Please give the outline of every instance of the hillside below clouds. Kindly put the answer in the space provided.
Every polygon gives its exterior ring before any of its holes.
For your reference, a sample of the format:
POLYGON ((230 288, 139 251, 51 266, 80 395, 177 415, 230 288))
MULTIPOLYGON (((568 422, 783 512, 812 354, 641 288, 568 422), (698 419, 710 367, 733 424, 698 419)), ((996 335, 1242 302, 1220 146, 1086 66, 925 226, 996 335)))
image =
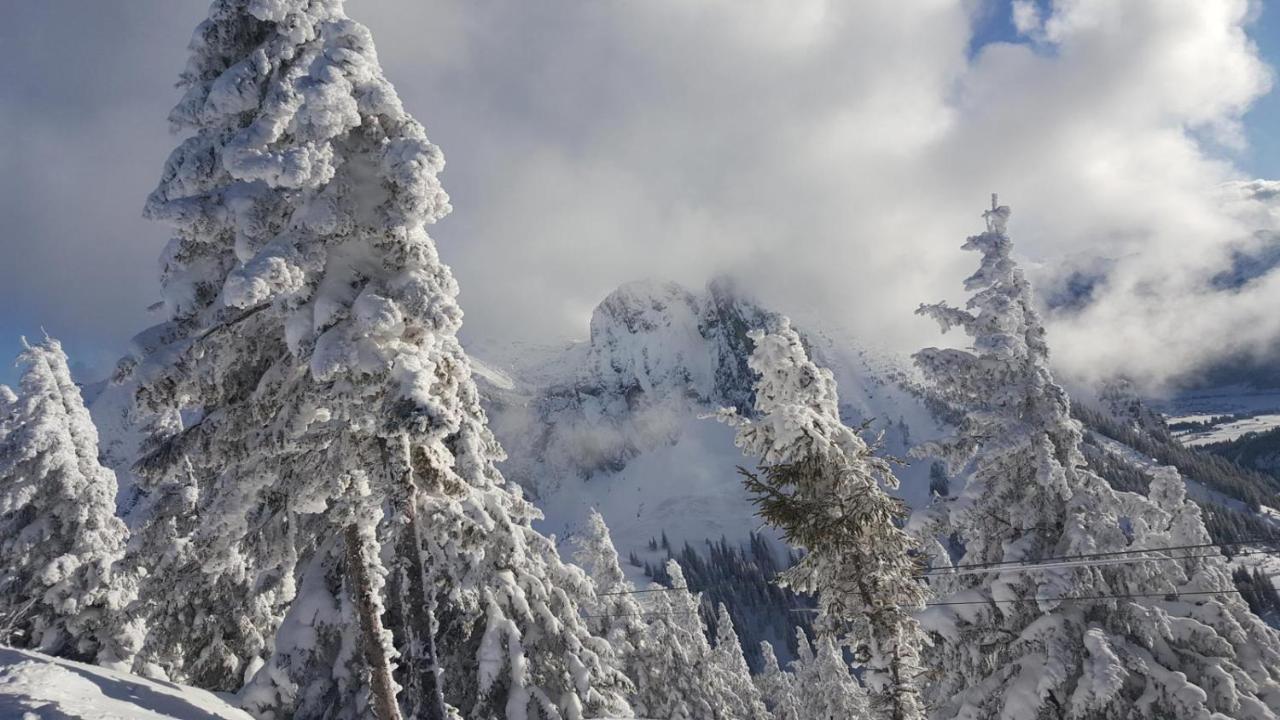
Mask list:
MULTIPOLYGON (((731 548, 746 548, 760 524, 740 482, 737 467, 751 463, 733 444, 733 431, 706 416, 727 405, 751 413, 754 378, 746 362, 753 348, 747 332, 768 326, 778 316, 728 279, 718 278, 699 291, 654 280, 627 283, 609 294, 594 310, 586 341, 548 345, 470 345, 474 374, 493 428, 509 457, 502 465, 505 477, 521 486, 546 515, 540 528, 565 543, 575 536, 593 506, 605 516, 620 552, 656 562, 666 555, 646 554, 651 541, 665 536, 676 554, 686 543, 706 557, 709 542, 726 541, 731 548)), ((930 398, 908 356, 882 350, 829 321, 800 316, 791 318, 816 362, 832 370, 837 380, 842 420, 882 442, 882 452, 903 461, 895 470, 902 484, 895 492, 915 510, 930 502, 932 462, 909 457, 911 447, 945 434, 947 408, 930 398)), ((1218 493, 1218 506, 1273 507, 1280 481, 1265 476, 1273 469, 1256 460, 1276 453, 1244 452, 1273 442, 1271 434, 1247 434, 1229 446, 1201 448, 1231 458, 1225 461, 1180 446, 1161 417, 1122 384, 1102 389, 1074 388, 1077 414, 1091 431, 1087 440, 1108 439, 1130 455, 1176 465, 1193 484, 1218 493)), ((101 436, 103 459, 120 478, 119 510, 128 517, 136 496, 132 467, 149 425, 176 425, 179 417, 137 417, 131 409, 135 388, 125 372, 110 380, 86 386, 84 392, 101 436)), ((1240 413, 1253 401, 1272 407, 1276 393, 1236 390, 1225 406, 1217 395, 1186 397, 1165 411, 1180 420, 1240 413)), ((1118 488, 1143 491, 1144 482, 1108 476, 1118 488)), ((960 477, 949 482, 953 494, 964 485, 960 477)), ((1252 524, 1251 518, 1235 516, 1233 525, 1252 524)))
MULTIPOLYGON (((547 515, 542 529, 566 541, 575 533, 593 506, 605 516, 621 552, 641 551, 651 539, 665 535, 676 548, 687 542, 695 548, 723 538, 735 545, 745 544, 759 525, 735 468, 748 462, 733 444, 733 431, 704 416, 726 405, 750 411, 754 379, 746 363, 753 347, 747 332, 767 327, 776 314, 754 302, 727 279, 715 279, 700 293, 670 282, 646 281, 624 284, 602 301, 592 315, 588 341, 553 347, 471 348, 492 425, 510 456, 502 468, 508 478, 521 484, 547 515)), ((905 459, 910 445, 938 436, 942 430, 919 391, 908 359, 870 349, 842 330, 796 318, 794 322, 817 362, 835 372, 844 420, 854 426, 867 422, 869 435, 883 435, 884 452, 905 459)), ((929 462, 909 461, 897 471, 903 482, 899 493, 912 507, 922 507, 929 499, 929 462)))
MULTIPOLYGON (((777 316, 727 279, 715 279, 699 292, 665 281, 640 281, 619 286, 594 309, 587 341, 551 346, 472 347, 476 374, 493 428, 510 456, 502 466, 507 478, 520 484, 546 515, 540 529, 569 542, 594 506, 605 516, 622 556, 634 553, 649 561, 650 540, 666 537, 674 552, 686 544, 705 555, 722 538, 732 547, 746 547, 760 523, 742 487, 736 467, 751 464, 734 445, 732 431, 706 416, 725 405, 751 411, 754 378, 746 363, 753 347, 747 332, 768 326, 777 316)), ((1076 414, 1085 424, 1091 463, 1119 489, 1145 492, 1145 479, 1135 474, 1154 462, 1177 466, 1212 517, 1217 539, 1227 541, 1275 533, 1270 507, 1277 506, 1277 481, 1250 469, 1181 447, 1157 414, 1124 382, 1098 389, 1077 388, 1076 414)), ((793 321, 817 363, 832 370, 837 381, 842 419, 854 428, 865 423, 867 438, 880 437, 883 453, 899 459, 897 495, 916 511, 930 503, 933 462, 909 457, 910 448, 946 433, 948 409, 929 396, 908 356, 877 349, 828 321, 794 316, 793 321)), ((952 494, 963 487, 963 477, 949 481, 952 494)))

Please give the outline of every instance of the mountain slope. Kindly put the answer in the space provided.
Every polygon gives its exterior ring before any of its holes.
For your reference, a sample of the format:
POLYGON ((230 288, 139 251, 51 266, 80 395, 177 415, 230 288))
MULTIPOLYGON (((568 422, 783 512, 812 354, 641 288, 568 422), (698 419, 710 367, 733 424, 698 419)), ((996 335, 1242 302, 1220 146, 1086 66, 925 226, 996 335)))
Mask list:
MULTIPOLYGON (((747 331, 767 327, 776 315, 745 297, 727 280, 716 279, 700 294, 672 283, 650 281, 624 284, 594 310, 588 342, 531 352, 525 346, 507 354, 490 350, 478 373, 495 431, 509 453, 503 471, 532 494, 547 516, 542 529, 567 540, 594 506, 605 516, 621 552, 643 552, 650 539, 666 535, 672 543, 699 546, 723 537, 732 543, 745 544, 759 525, 735 468, 747 462, 733 443, 733 431, 702 417, 724 406, 751 409, 753 378, 745 363, 752 350, 747 331)), ((868 434, 883 436, 885 452, 902 458, 911 444, 937 436, 942 427, 920 393, 911 391, 914 372, 905 360, 863 348, 845 332, 797 324, 815 360, 836 373, 843 418, 853 426, 868 422, 868 434)), ((909 462, 900 467, 902 497, 916 508, 928 503, 928 463, 909 462)))

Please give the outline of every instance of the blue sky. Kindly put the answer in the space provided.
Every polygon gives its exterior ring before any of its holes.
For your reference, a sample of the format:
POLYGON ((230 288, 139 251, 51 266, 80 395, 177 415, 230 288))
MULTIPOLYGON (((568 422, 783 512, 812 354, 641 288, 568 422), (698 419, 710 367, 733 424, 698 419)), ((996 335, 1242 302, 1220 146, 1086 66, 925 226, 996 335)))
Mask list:
MULTIPOLYGON (((1257 177, 1280 178, 1280 92, 1274 90, 1259 100, 1246 116, 1245 121, 1249 144, 1248 150, 1239 156, 1240 165, 1257 177)), ((1249 35, 1257 45, 1262 55, 1273 68, 1280 67, 1280 8, 1264 6, 1262 12, 1249 31, 1249 35)))
MULTIPOLYGON (((899 350, 931 341, 933 329, 910 315, 916 303, 947 293, 971 262, 955 249, 990 189, 1012 199, 1019 248, 1041 276, 1097 255, 1136 258, 1095 312, 1050 328, 1061 360, 1079 371, 1094 366, 1162 377, 1207 361, 1203 346, 1255 352, 1280 334, 1247 310, 1272 301, 1190 297, 1186 286, 1165 282, 1222 260, 1260 211, 1254 205, 1228 218, 1195 193, 1233 176, 1280 178, 1280 94, 1257 95, 1240 76, 1257 72, 1248 49, 1231 43, 1214 23, 1238 27, 1239 0, 1131 0, 1127 45, 1085 22, 1064 43, 1098 53, 1103 72, 1082 57, 1052 58, 992 44, 1019 42, 1007 2, 982 2, 971 34, 971 0, 927 4, 907 18, 899 0, 869 0, 853 9, 823 0, 762 0, 751 14, 719 0, 656 0, 646 3, 385 0, 348 6, 373 31, 386 72, 450 160, 443 177, 456 211, 432 231, 459 278, 469 337, 492 340, 582 337, 593 304, 621 282, 651 275, 699 286, 713 272, 734 272, 782 310, 828 313, 899 350), (1239 152, 1196 142, 1209 126, 1239 119, 1249 146, 1239 152), (1201 41, 1186 64, 1147 40, 1158 33, 1201 41), (1148 351, 1117 354, 1106 346, 1122 332, 1148 351), (1130 357, 1164 359, 1164 365, 1136 365, 1130 357), (1193 319, 1169 316, 1213 307, 1193 319)), ((133 333, 158 319, 144 310, 158 298, 155 263, 168 231, 140 219, 141 206, 174 142, 164 122, 191 30, 207 6, 207 0, 139 0, 121 5, 48 0, 11 9, 0 31, 0 131, 12 140, 0 155, 0 258, 0 357, 17 354, 19 334, 59 336, 83 378, 104 377, 133 333)), ((1247 30, 1266 64, 1280 66, 1280 10, 1265 7, 1247 30)), ((1114 2, 1083 0, 1071 6, 1105 14, 1114 2)), ((0 366, 0 382, 14 381, 8 362, 0 366)))
MULTIPOLYGON (((1248 146, 1244 151, 1229 154, 1239 167, 1256 178, 1280 178, 1280 92, 1274 90, 1255 102, 1244 118, 1248 146)), ((992 42, 1026 42, 1018 34, 1012 20, 1011 4, 1003 2, 985 2, 977 13, 969 54, 974 54, 982 47, 992 42)), ((1257 46, 1262 57, 1274 68, 1280 68, 1280 6, 1269 7, 1260 3, 1256 7, 1257 17, 1247 28, 1246 33, 1257 46)))

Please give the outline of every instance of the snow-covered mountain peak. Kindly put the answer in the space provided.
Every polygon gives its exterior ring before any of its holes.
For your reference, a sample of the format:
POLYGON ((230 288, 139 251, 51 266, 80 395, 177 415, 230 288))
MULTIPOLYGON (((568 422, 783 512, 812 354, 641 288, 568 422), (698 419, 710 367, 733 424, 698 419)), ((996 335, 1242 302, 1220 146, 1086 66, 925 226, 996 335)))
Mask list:
POLYGON ((743 295, 729 277, 713 278, 703 293, 695 293, 675 283, 649 280, 624 284, 603 300, 594 312, 591 323, 589 376, 583 379, 587 385, 598 384, 599 390, 625 398, 630 408, 639 403, 659 401, 681 393, 700 403, 750 407, 752 381, 745 361, 751 350, 747 331, 767 326, 774 316, 743 295))
POLYGON ((712 390, 714 375, 710 360, 703 348, 703 339, 699 331, 701 308, 700 298, 681 286, 669 282, 643 281, 625 284, 613 292, 598 305, 592 316, 590 330, 590 371, 595 377, 584 378, 587 382, 598 381, 601 390, 632 400, 639 394, 653 395, 667 388, 680 388, 704 397, 712 390))
MULTIPOLYGON (((503 473, 529 490, 548 517, 543 528, 567 540, 595 506, 603 513, 621 550, 641 550, 650 538, 667 534, 673 542, 688 541, 698 547, 707 539, 744 540, 760 525, 735 469, 747 461, 734 445, 732 431, 702 417, 726 405, 751 413, 755 377, 746 363, 753 349, 749 331, 772 328, 778 317, 728 278, 715 278, 700 292, 663 280, 627 283, 608 295, 592 315, 589 341, 552 348, 509 348, 509 356, 481 352, 477 372, 494 430, 509 453, 503 473)), ((907 358, 869 350, 844 330, 808 320, 795 323, 816 361, 834 372, 846 421, 855 425, 870 420, 872 433, 883 434, 886 452, 903 458, 910 444, 936 436, 940 427, 911 379, 915 375, 907 358)), ((902 495, 917 507, 928 501, 927 463, 902 468, 902 495)))
POLYGON ((590 359, 585 377, 578 378, 584 386, 595 386, 601 392, 625 398, 628 409, 663 402, 675 396, 686 396, 702 405, 729 405, 748 410, 751 404, 751 373, 745 361, 752 351, 747 333, 752 329, 768 327, 774 316, 744 295, 730 278, 720 277, 712 280, 700 294, 672 282, 648 281, 625 283, 602 301, 591 318, 590 359))

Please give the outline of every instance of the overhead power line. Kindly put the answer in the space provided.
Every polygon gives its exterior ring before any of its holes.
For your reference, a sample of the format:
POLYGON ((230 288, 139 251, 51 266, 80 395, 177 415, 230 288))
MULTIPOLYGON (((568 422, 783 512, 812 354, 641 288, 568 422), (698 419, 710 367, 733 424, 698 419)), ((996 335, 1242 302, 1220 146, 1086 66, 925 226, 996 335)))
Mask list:
MULTIPOLYGON (((1192 555, 1168 555, 1149 557, 1125 558, 1105 558, 1094 561, 1090 560, 1038 563, 1000 567, 988 567, 964 568, 953 571, 947 568, 932 569, 914 577, 923 579, 939 577, 952 577, 977 574, 994 573, 1015 573, 1051 569, 1081 567, 1094 567, 1145 562, 1159 562, 1222 557, 1219 553, 1192 555)), ((1262 554, 1272 555, 1277 554, 1274 550, 1236 552, 1232 557, 1239 557, 1262 554)))
POLYGON ((1103 594, 1084 596, 1065 596, 1057 598, 1018 598, 998 600, 992 598, 970 601, 945 601, 926 603, 926 607, 964 605, 997 604, 1015 604, 1031 602, 1063 602, 1090 601, 1108 599, 1128 599, 1158 597, 1169 597, 1176 598, 1184 596, 1199 596, 1233 594, 1239 594, 1243 591, 1237 589, 1225 589, 1221 590, 1197 591, 1180 592, 1176 591, 1149 593, 1109 594, 1103 594))
MULTIPOLYGON (((1264 541, 1253 540, 1227 543, 1214 543, 1138 549, 1102 553, 1071 555, 1044 558, 1033 561, 1008 561, 1000 563, 981 563, 961 564, 950 567, 932 568, 914 577, 918 579, 941 577, 950 577, 991 572, 1023 572, 1070 567, 1091 567, 1142 562, 1159 562, 1221 557, 1220 553, 1177 556, 1173 555, 1151 557, 1127 558, 1121 556, 1129 554, 1226 547, 1256 544, 1263 544, 1264 541), (1096 559, 1100 562, 1092 562, 1088 559, 1096 559)), ((689 590, 686 586, 674 587, 658 587, 626 591, 597 592, 597 596, 633 595, 689 590)), ((1233 557, 1240 557, 1263 554, 1276 554, 1276 549, 1247 551, 1234 553, 1233 557)), ((725 586, 733 583, 712 583, 698 590, 700 592, 725 586)))
POLYGON ((1016 565, 1037 562, 1041 563, 1074 560, 1100 559, 1149 552, 1164 552, 1168 551, 1236 547, 1247 545, 1277 545, 1277 540, 1273 538, 1256 539, 1222 543, 1212 543, 1146 548, 1137 548, 1115 551, 1043 557, 1032 560, 1015 560, 960 564, 945 568, 939 568, 929 570, 951 570, 973 568, 994 568, 1006 565, 1016 565))
MULTIPOLYGON (((1065 596, 1057 598, 1016 598, 999 600, 992 598, 968 601, 941 601, 924 603, 924 607, 955 606, 995 604, 1012 604, 1050 602, 1074 602, 1113 599, 1133 599, 1157 597, 1166 597, 1173 598, 1241 594, 1239 588, 1202 591, 1177 591, 1145 593, 1104 594, 1077 596, 1065 596)), ((582 617, 592 619, 634 617, 681 617, 701 614, 703 610, 678 612, 650 611, 635 613, 612 613, 583 615, 582 617)), ((756 604, 736 607, 742 610, 771 609, 802 613, 817 613, 817 608, 795 608, 772 604, 756 604)))

